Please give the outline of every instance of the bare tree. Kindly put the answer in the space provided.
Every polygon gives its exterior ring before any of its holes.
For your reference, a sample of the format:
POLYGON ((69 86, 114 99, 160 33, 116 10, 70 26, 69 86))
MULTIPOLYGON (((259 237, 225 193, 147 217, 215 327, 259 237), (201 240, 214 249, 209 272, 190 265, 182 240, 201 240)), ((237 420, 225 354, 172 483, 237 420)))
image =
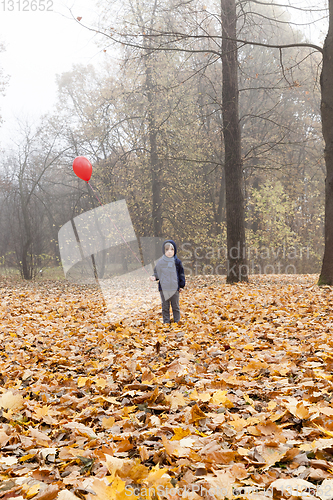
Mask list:
POLYGON ((333 0, 329 0, 328 4, 329 8, 329 27, 323 49, 323 63, 321 77, 321 93, 322 97, 321 104, 322 128, 325 142, 325 157, 326 171, 325 194, 325 248, 322 267, 319 280, 319 285, 333 285, 333 96, 332 92, 333 82, 333 62, 332 58, 333 48, 333 0))
POLYGON ((30 280, 34 278, 37 272, 42 266, 42 256, 48 253, 53 234, 54 216, 50 203, 55 187, 57 174, 50 169, 57 167, 61 157, 68 146, 62 147, 59 140, 59 133, 49 129, 46 123, 42 123, 37 130, 33 130, 31 126, 25 126, 22 140, 6 159, 7 172, 10 172, 9 194, 7 198, 12 212, 9 222, 7 237, 12 243, 16 256, 16 265, 24 279, 30 280))

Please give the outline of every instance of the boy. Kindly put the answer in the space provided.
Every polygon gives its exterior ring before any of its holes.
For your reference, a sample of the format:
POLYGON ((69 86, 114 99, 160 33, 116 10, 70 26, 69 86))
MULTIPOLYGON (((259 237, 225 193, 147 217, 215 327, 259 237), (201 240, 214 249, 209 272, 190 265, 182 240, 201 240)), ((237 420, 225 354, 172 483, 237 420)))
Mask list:
POLYGON ((158 260, 154 269, 154 275, 149 278, 153 281, 159 281, 159 289, 161 297, 162 307, 163 323, 170 323, 170 304, 173 312, 173 321, 178 323, 180 319, 179 296, 179 292, 185 287, 185 277, 183 265, 176 255, 177 249, 175 242, 172 240, 166 240, 162 245, 163 256, 158 260))

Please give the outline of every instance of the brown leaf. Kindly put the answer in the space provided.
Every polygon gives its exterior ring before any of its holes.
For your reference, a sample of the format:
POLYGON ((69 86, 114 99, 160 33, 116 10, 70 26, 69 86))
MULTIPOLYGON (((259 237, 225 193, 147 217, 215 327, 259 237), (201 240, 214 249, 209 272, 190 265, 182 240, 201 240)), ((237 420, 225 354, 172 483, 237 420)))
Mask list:
POLYGON ((197 404, 191 407, 191 416, 190 423, 194 423, 198 422, 203 419, 206 418, 206 414, 199 408, 197 404))
POLYGON ((55 483, 56 484, 51 484, 41 491, 38 495, 33 498, 36 500, 52 500, 56 498, 60 490, 60 488, 59 484, 55 483))

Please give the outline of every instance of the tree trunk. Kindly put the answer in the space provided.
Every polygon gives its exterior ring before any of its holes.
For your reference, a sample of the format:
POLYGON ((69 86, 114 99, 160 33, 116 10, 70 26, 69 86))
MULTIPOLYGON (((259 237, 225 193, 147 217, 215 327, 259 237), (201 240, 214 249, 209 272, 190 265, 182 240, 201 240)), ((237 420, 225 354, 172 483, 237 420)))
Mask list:
POLYGON ((157 133, 155 111, 155 103, 156 95, 154 95, 154 88, 152 78, 152 72, 149 59, 149 55, 145 55, 146 73, 146 85, 148 104, 148 126, 150 149, 150 161, 152 184, 152 213, 154 237, 162 237, 162 231, 162 170, 158 156, 157 143, 157 133))
POLYGON ((225 207, 225 172, 223 167, 221 170, 221 183, 219 193, 219 199, 218 206, 216 223, 220 226, 223 220, 225 207))
POLYGON ((22 274, 23 278, 27 280, 31 280, 33 277, 33 267, 31 263, 29 265, 28 260, 28 256, 29 258, 28 251, 30 246, 32 242, 32 240, 31 239, 27 239, 27 240, 23 246, 22 253, 22 274))
POLYGON ((25 280, 31 280, 33 277, 33 273, 34 271, 32 263, 28 263, 29 253, 29 249, 32 243, 32 234, 30 221, 29 214, 28 199, 23 187, 23 180, 20 175, 19 182, 19 193, 22 213, 23 227, 23 240, 25 240, 23 243, 21 259, 21 274, 25 280))
POLYGON ((329 27, 323 49, 323 63, 321 77, 321 107, 322 129, 325 145, 325 158, 326 170, 325 193, 325 247, 322 267, 318 284, 321 285, 333 285, 333 94, 332 90, 333 74, 333 0, 329 0, 329 27))
POLYGON ((226 196, 227 242, 227 283, 233 283, 241 281, 248 281, 248 268, 246 264, 244 208, 244 199, 242 187, 243 178, 241 152, 241 136, 239 120, 238 60, 236 33, 236 26, 237 20, 235 0, 221 0, 222 40, 222 69, 223 75, 222 98, 223 131, 225 147, 225 174, 226 196))

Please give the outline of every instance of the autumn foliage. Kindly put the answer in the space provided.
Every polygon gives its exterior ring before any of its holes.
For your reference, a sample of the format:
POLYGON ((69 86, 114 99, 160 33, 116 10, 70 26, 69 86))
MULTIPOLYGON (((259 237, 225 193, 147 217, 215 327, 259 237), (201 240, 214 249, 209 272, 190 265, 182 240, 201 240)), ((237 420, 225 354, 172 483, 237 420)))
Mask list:
POLYGON ((226 285, 223 277, 192 278, 181 298, 182 322, 169 328, 161 324, 159 307, 140 318, 128 318, 121 324, 113 325, 108 322, 101 292, 94 286, 74 286, 64 281, 43 281, 32 283, 3 280, 1 292, 0 397, 0 498, 46 500, 164 498, 176 499, 223 498, 315 498, 328 499, 333 497, 333 412, 332 293, 329 287, 317 288, 315 276, 269 276, 252 279, 250 284, 226 285))

